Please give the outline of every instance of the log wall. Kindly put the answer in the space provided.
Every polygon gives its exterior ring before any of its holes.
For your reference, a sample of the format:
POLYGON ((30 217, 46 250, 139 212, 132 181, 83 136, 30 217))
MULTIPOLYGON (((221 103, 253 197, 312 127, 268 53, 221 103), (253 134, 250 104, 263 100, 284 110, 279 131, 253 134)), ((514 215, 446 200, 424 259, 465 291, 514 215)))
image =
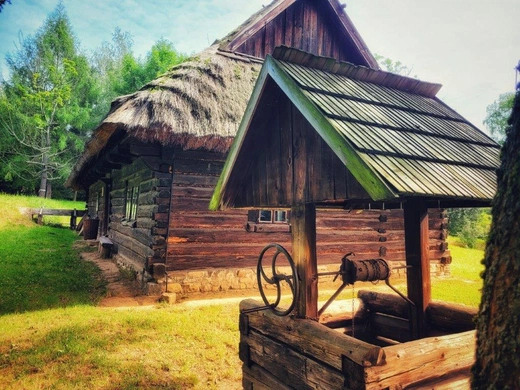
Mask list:
MULTIPOLYGON (((175 271, 214 268, 240 268, 255 267, 259 253, 268 244, 274 242, 279 243, 291 253, 291 238, 289 226, 277 224, 253 224, 249 221, 249 233, 246 228, 248 221, 248 210, 231 210, 219 212, 208 212, 209 202, 225 160, 225 155, 209 152, 176 150, 173 168, 174 173, 171 195, 170 223, 168 236, 167 271, 175 271)), ((320 264, 338 264, 345 253, 354 252, 357 259, 362 259, 383 257, 391 261, 404 261, 404 223, 402 210, 337 210, 317 209, 317 236, 318 260, 320 264)), ((430 256, 434 273, 448 272, 444 264, 450 253, 445 246, 447 220, 445 211, 433 208, 430 212, 430 256)))
POLYGON ((155 266, 158 270, 160 265, 164 265, 166 261, 166 242, 171 192, 171 175, 169 167, 161 157, 163 150, 158 144, 133 145, 129 148, 134 153, 141 156, 119 170, 112 170, 112 189, 110 193, 111 205, 109 237, 114 241, 114 250, 128 259, 138 271, 144 269, 148 272, 153 272, 155 266), (137 203, 136 215, 129 220, 126 214, 127 188, 139 188, 137 203))

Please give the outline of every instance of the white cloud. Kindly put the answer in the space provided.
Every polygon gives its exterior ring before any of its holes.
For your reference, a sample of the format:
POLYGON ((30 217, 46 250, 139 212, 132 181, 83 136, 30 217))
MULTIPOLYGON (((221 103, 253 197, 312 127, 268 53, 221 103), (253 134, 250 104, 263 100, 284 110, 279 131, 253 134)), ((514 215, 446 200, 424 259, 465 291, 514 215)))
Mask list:
MULTIPOLYGON (((439 97, 476 125, 482 127, 486 107, 502 93, 514 89, 514 67, 520 58, 520 30, 517 26, 517 0, 436 0, 348 0, 346 10, 371 50, 408 65, 422 79, 443 84, 439 97)), ((110 41, 115 27, 132 34, 135 54, 143 56, 161 36, 171 41, 178 50, 189 53, 198 52, 237 27, 270 0, 151 0, 146 2, 138 0, 113 0, 91 1, 63 0, 73 28, 84 49, 93 51, 104 41, 110 41)), ((0 16, 0 57, 3 66, 5 53, 14 51, 19 29, 30 36, 44 23, 46 16, 58 5, 58 0, 17 0, 5 5, 0 16)))

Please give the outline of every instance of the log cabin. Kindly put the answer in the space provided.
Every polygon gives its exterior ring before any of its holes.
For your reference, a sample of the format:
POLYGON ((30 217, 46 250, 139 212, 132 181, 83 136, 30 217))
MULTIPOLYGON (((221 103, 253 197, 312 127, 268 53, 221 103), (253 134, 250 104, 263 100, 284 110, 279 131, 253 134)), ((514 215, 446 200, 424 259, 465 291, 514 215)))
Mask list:
POLYGON ((241 303, 239 356, 243 364, 243 389, 275 388, 280 389, 469 389, 470 368, 474 361, 475 334, 473 319, 478 310, 431 300, 429 229, 429 207, 488 207, 496 191, 496 171, 499 166, 500 146, 435 97, 441 86, 318 56, 287 47, 278 47, 265 60, 211 201, 211 209, 246 208, 291 209, 292 245, 290 250, 266 241, 257 265, 258 287, 263 301, 247 299, 241 303), (354 260, 345 255, 336 274, 343 282, 337 291, 361 281, 386 281, 390 293, 362 290, 347 312, 326 315, 326 311, 336 293, 320 309, 318 301, 319 280, 324 273, 318 267, 320 255, 317 222, 318 207, 364 209, 373 202, 404 209, 406 295, 391 284, 390 279, 396 266, 382 256, 374 259, 354 260), (291 298, 284 302, 283 292, 291 298))
MULTIPOLYGON (((109 237, 114 243, 113 249, 119 261, 135 269, 141 281, 169 281, 169 288, 180 293, 253 287, 255 283, 254 266, 265 241, 275 241, 290 246, 290 211, 282 209, 231 210, 213 213, 208 212, 208 205, 265 56, 282 44, 321 56, 334 58, 367 68, 378 69, 377 63, 338 0, 278 0, 265 7, 224 38, 132 94, 115 99, 106 117, 95 130, 67 181, 70 187, 86 191, 88 216, 99 219, 99 235, 109 237)), ((381 256, 404 264, 404 229, 403 208, 374 202, 361 209, 345 204, 343 210, 319 208, 317 218, 321 266, 337 262, 346 251, 352 251, 360 259, 381 256)), ((445 211, 436 206, 430 210, 430 239, 429 244, 432 272, 442 274, 449 273, 450 253, 446 243, 447 223, 445 211)))

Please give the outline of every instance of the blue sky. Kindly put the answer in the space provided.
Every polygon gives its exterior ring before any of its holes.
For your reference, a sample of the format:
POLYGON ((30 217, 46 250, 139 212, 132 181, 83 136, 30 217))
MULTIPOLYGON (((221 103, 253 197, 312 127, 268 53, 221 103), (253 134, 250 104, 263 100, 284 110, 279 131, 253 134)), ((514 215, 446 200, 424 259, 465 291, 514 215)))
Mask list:
MULTIPOLYGON (((413 69, 420 79, 443 84, 439 97, 478 127, 484 130, 482 122, 486 114, 485 108, 502 93, 514 91, 515 75, 514 67, 520 59, 520 30, 515 19, 520 8, 517 0, 343 0, 347 5, 346 10, 371 51, 402 62, 413 69)), ((104 41, 109 41, 116 26, 131 34, 134 42, 134 53, 142 56, 161 37, 170 40, 178 50, 188 53, 195 53, 210 45, 215 39, 223 37, 271 0, 95 0, 91 1, 63 0, 75 32, 85 52, 92 52, 104 41)), ((15 51, 19 32, 25 36, 33 34, 43 24, 46 17, 56 6, 59 0, 12 0, 12 4, 6 4, 0 14, 0 60, 5 77, 5 53, 15 51)))

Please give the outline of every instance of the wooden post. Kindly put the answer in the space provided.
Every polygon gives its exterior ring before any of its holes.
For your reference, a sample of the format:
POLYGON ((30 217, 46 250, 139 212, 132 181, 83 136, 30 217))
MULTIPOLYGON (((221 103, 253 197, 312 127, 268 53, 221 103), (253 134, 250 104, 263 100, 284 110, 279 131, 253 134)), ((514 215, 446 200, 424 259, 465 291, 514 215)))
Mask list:
POLYGON ((43 208, 40 208, 40 210, 38 214, 37 220, 37 224, 39 225, 43 225, 43 208))
POLYGON ((76 228, 77 220, 77 212, 75 208, 72 212, 71 210, 70 228, 72 230, 74 230, 76 228))
POLYGON ((429 261, 428 210, 425 201, 422 199, 413 200, 408 200, 404 205, 405 240, 406 260, 406 264, 412 267, 407 269, 407 284, 408 296, 415 304, 415 318, 411 318, 412 324, 412 328, 419 338, 427 337, 426 310, 431 299, 430 265, 429 261))
POLYGON ((294 205, 291 210, 292 245, 293 259, 295 262, 300 282, 300 291, 297 304, 297 316, 300 318, 306 318, 317 319, 318 315, 317 302, 318 293, 317 288, 318 283, 317 276, 316 235, 316 209, 314 204, 294 205))

